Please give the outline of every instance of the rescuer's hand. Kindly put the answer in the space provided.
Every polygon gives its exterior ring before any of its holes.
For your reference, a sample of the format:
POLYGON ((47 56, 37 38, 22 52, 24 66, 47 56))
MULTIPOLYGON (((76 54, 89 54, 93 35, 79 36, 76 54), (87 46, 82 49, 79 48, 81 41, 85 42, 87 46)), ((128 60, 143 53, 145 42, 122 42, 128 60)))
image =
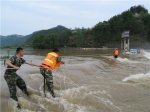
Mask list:
POLYGON ((62 64, 65 64, 65 62, 63 61, 59 62, 62 64))
POLYGON ((14 66, 12 67, 18 70, 20 69, 20 67, 14 66))

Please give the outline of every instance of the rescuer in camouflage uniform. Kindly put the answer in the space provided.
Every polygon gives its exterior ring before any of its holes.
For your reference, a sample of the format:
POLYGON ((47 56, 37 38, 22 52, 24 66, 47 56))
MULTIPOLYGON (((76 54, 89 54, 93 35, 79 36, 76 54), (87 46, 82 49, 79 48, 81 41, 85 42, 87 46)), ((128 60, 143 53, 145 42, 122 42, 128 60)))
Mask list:
MULTIPOLYGON (((45 68, 40 68, 40 71, 43 76, 44 76, 45 73, 46 84, 48 88, 49 91, 54 98, 55 98, 54 90, 53 83, 53 78, 52 71, 45 68)), ((64 64, 65 62, 60 60, 62 59, 59 57, 57 57, 56 60, 57 63, 61 62, 59 63, 64 64)), ((58 54, 59 52, 60 51, 56 48, 54 48, 52 52, 54 52, 58 54)), ((42 66, 42 65, 41 64, 41 66, 42 66)))
MULTIPOLYGON (((35 66, 40 67, 40 65, 37 65, 30 62, 25 62, 27 61, 22 58, 20 58, 24 56, 24 52, 22 48, 18 47, 16 51, 16 55, 11 57, 10 58, 8 62, 6 64, 8 65, 4 75, 4 77, 8 85, 8 86, 10 93, 10 98, 15 99, 13 100, 18 101, 18 99, 16 95, 17 89, 16 91, 16 86, 18 86, 28 97, 29 95, 27 91, 26 85, 24 81, 21 77, 17 75, 16 71, 19 70, 21 65, 24 64, 28 64, 32 66, 35 66)), ((20 108, 19 104, 18 103, 18 108, 20 108)))

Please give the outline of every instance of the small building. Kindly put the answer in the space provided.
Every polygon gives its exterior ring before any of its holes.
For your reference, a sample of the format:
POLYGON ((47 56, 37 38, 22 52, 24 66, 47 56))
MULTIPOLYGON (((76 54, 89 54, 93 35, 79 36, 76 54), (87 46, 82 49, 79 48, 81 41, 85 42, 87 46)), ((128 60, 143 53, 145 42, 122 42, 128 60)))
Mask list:
POLYGON ((121 40, 121 50, 125 51, 127 48, 129 51, 129 31, 125 31, 122 33, 121 40))

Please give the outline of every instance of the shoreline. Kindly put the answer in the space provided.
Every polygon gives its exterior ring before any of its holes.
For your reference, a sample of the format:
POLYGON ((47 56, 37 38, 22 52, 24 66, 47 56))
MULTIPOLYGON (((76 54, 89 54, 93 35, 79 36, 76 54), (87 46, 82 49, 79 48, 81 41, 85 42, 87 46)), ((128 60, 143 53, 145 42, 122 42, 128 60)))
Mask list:
POLYGON ((113 48, 80 48, 78 49, 85 50, 104 50, 111 49, 115 49, 113 48))

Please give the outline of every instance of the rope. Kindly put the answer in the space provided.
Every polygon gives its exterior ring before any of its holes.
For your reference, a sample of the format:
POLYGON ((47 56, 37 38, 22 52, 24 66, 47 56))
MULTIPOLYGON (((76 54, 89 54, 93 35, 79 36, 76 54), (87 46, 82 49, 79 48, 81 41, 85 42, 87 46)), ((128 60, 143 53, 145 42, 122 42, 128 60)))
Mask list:
MULTIPOLYGON (((80 87, 78 85, 68 78, 68 81, 69 79, 72 83, 78 87, 80 87)), ((65 71, 67 76, 67 74, 68 70, 65 64, 64 65, 64 66, 66 70, 65 71)))
MULTIPOLYGON (((65 64, 63 65, 65 66, 63 66, 65 70, 62 70, 62 73, 64 76, 64 84, 66 90, 66 83, 65 85, 66 77, 65 75, 67 75, 68 70, 65 64)), ((80 87, 78 85, 71 80, 69 80, 71 79, 67 77, 67 78, 71 83, 72 84, 78 87, 80 87)), ((60 70, 59 70, 58 68, 59 72, 61 72, 60 70)), ((61 81, 60 84, 61 86, 61 81)))
POLYGON ((44 77, 44 92, 46 98, 45 89, 45 68, 44 71, 44 75, 43 73, 44 77))

